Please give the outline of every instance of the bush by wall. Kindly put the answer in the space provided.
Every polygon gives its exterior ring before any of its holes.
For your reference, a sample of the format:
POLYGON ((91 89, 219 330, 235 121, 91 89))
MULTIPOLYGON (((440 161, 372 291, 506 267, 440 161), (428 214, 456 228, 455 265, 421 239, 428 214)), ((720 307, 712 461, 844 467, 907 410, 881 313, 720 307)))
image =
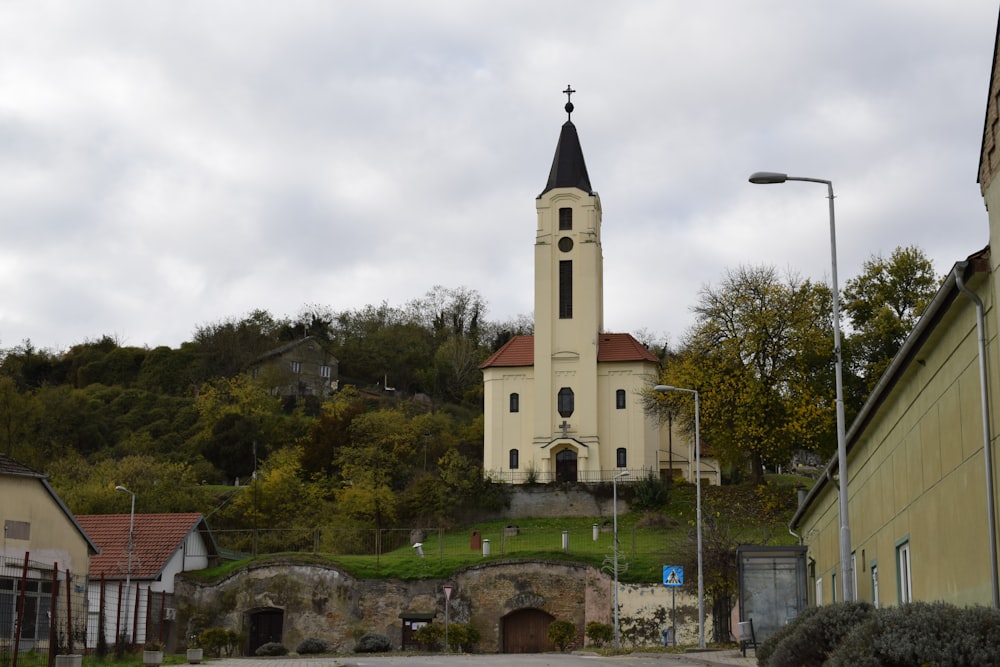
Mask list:
POLYGON ((585 629, 585 635, 595 646, 600 647, 613 640, 614 632, 613 628, 610 624, 602 623, 595 621, 591 621, 586 624, 585 629))
POLYGON ((255 652, 255 655, 260 656, 282 656, 287 654, 288 652, 287 648, 279 642, 268 642, 258 647, 255 652))
POLYGON ((327 642, 318 638, 310 637, 302 640, 296 648, 296 653, 302 655, 327 653, 329 649, 327 642))
POLYGON ((758 653, 758 664, 770 667, 822 667, 833 651, 847 634, 874 616, 875 608, 867 602, 846 602, 810 608, 811 613, 804 612, 764 643, 768 646, 758 653))
POLYGON ((549 624, 547 634, 549 641, 557 647, 561 651, 563 651, 572 644, 576 636, 576 627, 570 621, 562 620, 556 620, 549 624))
POLYGON ((384 635, 370 632, 363 635, 357 642, 354 648, 355 653, 369 653, 388 652, 392 650, 390 640, 384 635))
POLYGON ((831 655, 829 664, 833 667, 892 667, 908 665, 934 665, 938 667, 992 667, 1000 664, 1000 610, 982 607, 961 607, 939 602, 932 603, 916 602, 897 607, 880 609, 872 618, 849 634, 831 655))

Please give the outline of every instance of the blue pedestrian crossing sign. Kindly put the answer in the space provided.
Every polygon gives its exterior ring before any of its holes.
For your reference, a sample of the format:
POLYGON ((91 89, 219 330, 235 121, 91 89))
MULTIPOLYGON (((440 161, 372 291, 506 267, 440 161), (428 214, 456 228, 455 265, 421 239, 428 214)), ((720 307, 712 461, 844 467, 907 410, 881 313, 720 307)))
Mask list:
POLYGON ((665 565, 663 568, 663 585, 669 587, 678 587, 683 586, 684 581, 683 570, 683 566, 671 566, 665 565))

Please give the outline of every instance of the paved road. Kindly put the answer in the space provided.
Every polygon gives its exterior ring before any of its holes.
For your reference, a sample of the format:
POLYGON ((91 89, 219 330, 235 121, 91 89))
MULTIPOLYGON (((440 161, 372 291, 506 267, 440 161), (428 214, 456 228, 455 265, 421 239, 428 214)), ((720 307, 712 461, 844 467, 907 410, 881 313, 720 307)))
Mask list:
POLYGON ((236 658, 207 661, 206 667, 461 667, 465 666, 488 667, 504 667, 515 664, 519 667, 725 667, 735 666, 756 667, 756 661, 753 657, 744 658, 735 650, 690 654, 648 654, 641 653, 616 656, 600 656, 586 653, 562 654, 555 653, 533 654, 490 654, 375 656, 364 655, 318 658, 236 658))

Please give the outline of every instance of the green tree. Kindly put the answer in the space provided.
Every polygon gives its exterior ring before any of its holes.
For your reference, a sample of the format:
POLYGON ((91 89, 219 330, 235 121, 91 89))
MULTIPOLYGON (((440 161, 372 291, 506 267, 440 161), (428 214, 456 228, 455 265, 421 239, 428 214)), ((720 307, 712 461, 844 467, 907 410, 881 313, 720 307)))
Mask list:
POLYGON ((15 445, 24 445, 35 419, 35 404, 31 395, 20 392, 15 382, 12 378, 0 375, 0 451, 4 451, 8 457, 15 458, 15 445))
MULTIPOLYGON (((861 274, 847 281, 843 294, 843 310, 850 323, 850 332, 845 341, 845 361, 850 370, 860 378, 865 388, 864 394, 870 393, 935 294, 941 280, 935 273, 931 260, 916 246, 899 247, 893 251, 888 259, 876 254, 865 261, 861 274)), ((856 409, 866 396, 860 396, 856 409)))
POLYGON ((75 452, 47 464, 46 469, 51 476, 53 487, 75 514, 90 514, 129 513, 130 503, 126 495, 115 490, 115 485, 122 485, 136 494, 136 513, 144 513, 201 511, 207 503, 207 497, 198 485, 198 480, 192 467, 187 464, 160 461, 155 456, 128 456, 121 459, 105 459, 93 464, 75 452))
MULTIPOLYGON (((723 460, 738 469, 744 461, 749 461, 753 481, 762 483, 764 463, 786 463, 794 451, 832 448, 834 441, 834 405, 830 294, 826 287, 790 276, 782 281, 773 267, 743 267, 727 272, 720 286, 703 288, 695 311, 698 320, 686 335, 678 353, 668 358, 662 379, 665 384, 697 389, 700 395, 702 442, 710 444, 723 460)), ((690 427, 693 404, 690 397, 674 391, 656 398, 655 407, 660 414, 684 415, 690 427)))

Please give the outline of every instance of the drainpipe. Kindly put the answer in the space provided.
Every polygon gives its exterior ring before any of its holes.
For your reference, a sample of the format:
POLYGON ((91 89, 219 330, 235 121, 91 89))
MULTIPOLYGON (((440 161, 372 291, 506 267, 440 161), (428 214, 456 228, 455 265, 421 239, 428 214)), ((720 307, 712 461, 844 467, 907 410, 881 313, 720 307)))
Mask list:
POLYGON ((993 470, 991 450, 989 421, 988 382, 986 363, 986 352, 984 307, 981 299, 964 284, 962 274, 968 265, 968 261, 955 264, 953 271, 957 287, 973 301, 976 308, 978 340, 978 350, 981 390, 984 448, 986 476, 987 514, 990 550, 992 602, 994 608, 1000 608, 1000 589, 998 589, 998 561, 994 503, 993 470))

